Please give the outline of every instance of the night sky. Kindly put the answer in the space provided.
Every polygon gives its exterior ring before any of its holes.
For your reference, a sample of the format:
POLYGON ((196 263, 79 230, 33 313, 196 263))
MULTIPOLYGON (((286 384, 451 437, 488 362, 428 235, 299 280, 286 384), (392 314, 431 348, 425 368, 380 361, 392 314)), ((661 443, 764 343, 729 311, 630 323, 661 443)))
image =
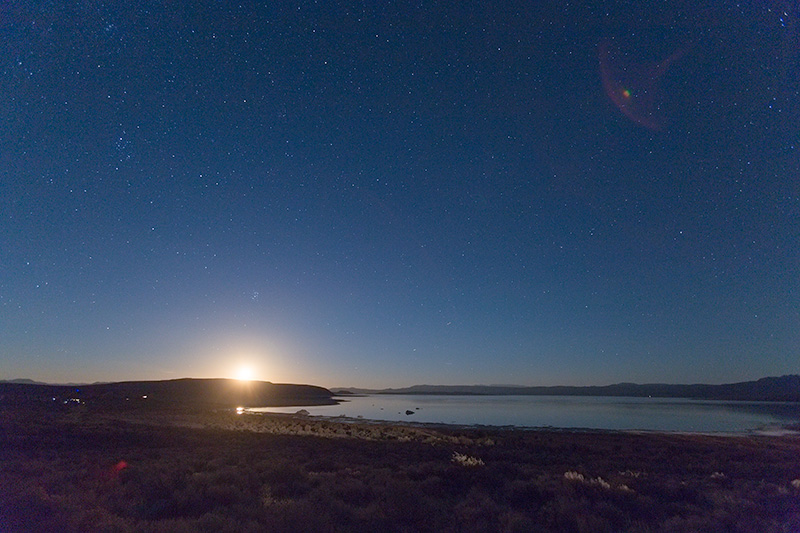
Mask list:
POLYGON ((134 2, 9 2, 0 5, 0 379, 28 378, 55 383, 234 376, 246 365, 262 380, 367 387, 443 384, 587 385, 620 382, 730 382, 800 372, 800 6, 791 0, 626 2, 508 1, 134 2))

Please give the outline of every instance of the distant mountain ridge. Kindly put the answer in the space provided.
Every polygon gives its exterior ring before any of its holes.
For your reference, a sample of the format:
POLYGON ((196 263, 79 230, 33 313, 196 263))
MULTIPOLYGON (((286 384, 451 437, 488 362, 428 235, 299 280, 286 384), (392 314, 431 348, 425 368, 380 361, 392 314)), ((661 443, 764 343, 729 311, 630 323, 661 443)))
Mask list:
POLYGON ((187 406, 210 407, 244 407, 297 406, 337 404, 329 390, 318 386, 298 384, 277 384, 261 381, 242 381, 227 379, 198 379, 185 378, 165 381, 135 381, 111 383, 99 383, 84 385, 53 385, 23 382, 0 382, 0 402, 19 402, 42 401, 58 403, 83 403, 109 406, 142 405, 183 407, 187 406))
POLYGON ((19 379, 4 380, 0 380, 0 383, 24 384, 28 384, 43 385, 48 383, 43 382, 39 382, 31 379, 23 378, 17 378, 19 379))
POLYGON ((381 389, 333 388, 334 394, 423 394, 456 395, 543 395, 566 396, 606 396, 678 398, 739 401, 775 401, 800 402, 800 375, 786 375, 779 377, 767 377, 752 381, 716 385, 704 384, 647 384, 621 383, 603 386, 499 386, 477 385, 457 386, 435 385, 417 385, 405 388, 381 389))
POLYGON ((17 384, 47 385, 66 386, 83 386, 93 384, 103 384, 109 382, 99 382, 89 383, 85 382, 77 383, 79 382, 56 383, 43 382, 30 379, 26 378, 18 378, 16 379, 4 380, 0 380, 0 384, 8 383, 17 384))

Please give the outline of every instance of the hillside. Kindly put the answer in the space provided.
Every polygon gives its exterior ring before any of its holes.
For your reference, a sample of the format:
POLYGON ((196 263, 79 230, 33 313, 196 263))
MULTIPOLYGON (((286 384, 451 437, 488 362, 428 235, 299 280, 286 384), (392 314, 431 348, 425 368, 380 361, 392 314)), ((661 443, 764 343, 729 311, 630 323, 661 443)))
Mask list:
POLYGON ((310 385, 281 384, 259 381, 242 381, 227 379, 193 379, 186 378, 166 381, 137 381, 83 385, 77 386, 0 382, 0 403, 39 402, 52 402, 60 404, 86 404, 98 406, 136 406, 183 407, 187 406, 208 407, 255 407, 335 404, 330 391, 324 388, 310 385))

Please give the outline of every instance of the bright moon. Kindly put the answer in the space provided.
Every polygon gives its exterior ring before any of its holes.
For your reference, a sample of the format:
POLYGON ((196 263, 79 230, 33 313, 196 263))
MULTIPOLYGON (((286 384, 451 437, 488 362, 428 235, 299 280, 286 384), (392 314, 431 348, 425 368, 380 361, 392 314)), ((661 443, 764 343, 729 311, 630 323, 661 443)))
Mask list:
POLYGON ((254 379, 254 376, 252 368, 245 366, 239 368, 236 374, 236 379, 243 381, 250 381, 254 379))

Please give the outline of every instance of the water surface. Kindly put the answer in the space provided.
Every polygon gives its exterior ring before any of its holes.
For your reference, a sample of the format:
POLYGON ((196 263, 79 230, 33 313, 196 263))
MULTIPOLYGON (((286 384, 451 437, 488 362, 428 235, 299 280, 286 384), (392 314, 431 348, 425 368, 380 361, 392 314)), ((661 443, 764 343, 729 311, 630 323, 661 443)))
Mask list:
MULTIPOLYGON (((787 425, 800 423, 800 405, 795 404, 764 402, 739 402, 661 398, 548 396, 408 395, 369 395, 340 397, 340 405, 304 407, 313 416, 361 418, 370 420, 469 425, 514 426, 524 428, 576 428, 622 430, 641 430, 687 432, 725 432, 740 433, 775 430, 787 425)), ((281 408, 255 408, 248 411, 261 412, 294 413, 301 408, 295 407, 281 408)))

